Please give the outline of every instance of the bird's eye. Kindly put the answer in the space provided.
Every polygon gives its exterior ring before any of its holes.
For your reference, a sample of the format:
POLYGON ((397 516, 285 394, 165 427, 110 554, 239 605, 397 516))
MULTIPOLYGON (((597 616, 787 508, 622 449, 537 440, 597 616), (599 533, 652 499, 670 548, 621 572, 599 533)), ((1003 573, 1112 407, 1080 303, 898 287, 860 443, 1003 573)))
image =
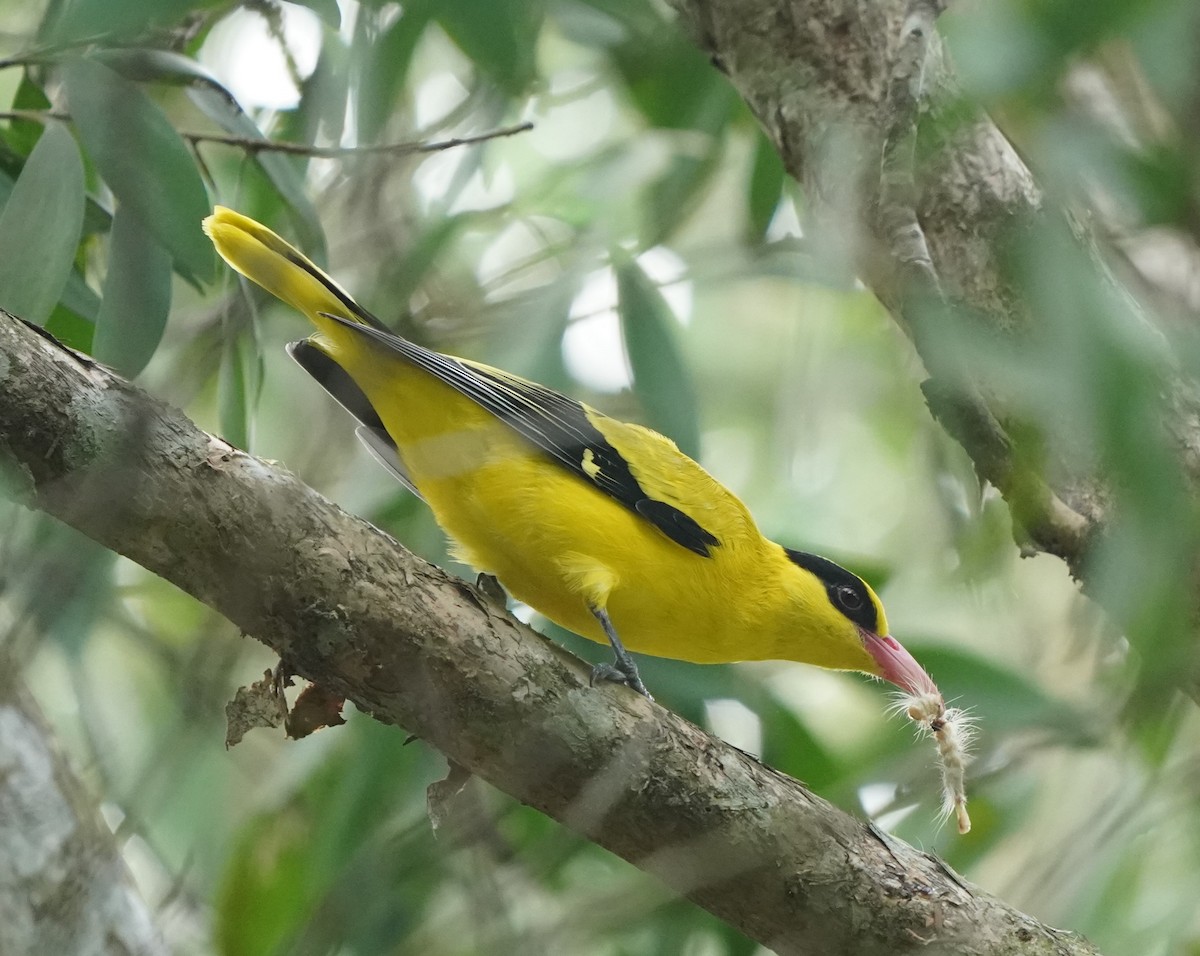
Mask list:
POLYGON ((856 589, 847 585, 843 585, 836 588, 834 592, 836 601, 843 610, 850 612, 855 612, 862 608, 864 603, 864 596, 856 589))

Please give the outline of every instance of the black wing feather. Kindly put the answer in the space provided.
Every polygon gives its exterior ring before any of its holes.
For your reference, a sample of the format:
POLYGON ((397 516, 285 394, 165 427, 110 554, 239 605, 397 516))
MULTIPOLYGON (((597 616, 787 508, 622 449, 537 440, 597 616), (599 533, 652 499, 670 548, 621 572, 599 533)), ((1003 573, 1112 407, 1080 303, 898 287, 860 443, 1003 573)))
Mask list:
POLYGON ((308 340, 302 340, 286 345, 289 355, 306 371, 337 401, 361 423, 356 433, 362 443, 377 461, 397 478, 406 488, 419 497, 423 497, 411 479, 395 444, 386 430, 377 412, 365 394, 342 367, 318 347, 308 340))
POLYGON ((383 423, 370 401, 346 371, 327 354, 307 339, 289 343, 286 347, 289 355, 362 424, 376 430, 385 431, 383 423))
POLYGON ((487 410, 575 475, 599 488, 619 503, 646 519, 674 542, 705 558, 720 541, 682 510, 647 495, 629 469, 628 463, 589 419, 582 405, 547 387, 493 373, 430 350, 374 326, 366 326, 333 314, 321 314, 397 353, 487 410))

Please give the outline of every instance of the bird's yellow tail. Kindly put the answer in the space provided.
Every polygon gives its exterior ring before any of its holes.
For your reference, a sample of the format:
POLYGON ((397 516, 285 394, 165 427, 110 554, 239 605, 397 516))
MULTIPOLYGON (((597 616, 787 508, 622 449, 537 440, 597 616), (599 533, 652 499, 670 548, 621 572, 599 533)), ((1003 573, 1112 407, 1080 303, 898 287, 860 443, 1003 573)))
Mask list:
POLYGON ((265 226, 226 207, 216 206, 213 213, 203 221, 203 228, 224 260, 237 271, 306 315, 320 327, 319 313, 327 313, 371 325, 378 323, 326 274, 300 252, 265 226))

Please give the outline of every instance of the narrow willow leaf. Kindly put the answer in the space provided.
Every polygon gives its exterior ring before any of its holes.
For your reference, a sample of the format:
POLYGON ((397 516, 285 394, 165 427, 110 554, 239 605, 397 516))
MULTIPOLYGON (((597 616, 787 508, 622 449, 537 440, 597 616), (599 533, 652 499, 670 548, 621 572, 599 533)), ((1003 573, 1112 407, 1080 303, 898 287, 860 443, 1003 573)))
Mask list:
POLYGON ((127 79, 136 82, 165 83, 180 86, 187 86, 198 82, 220 86, 214 75, 204 66, 192 58, 173 51, 144 47, 120 47, 100 50, 90 58, 103 64, 127 79))
POLYGON ((736 95, 726 81, 713 69, 709 59, 675 29, 657 29, 630 35, 629 41, 613 49, 613 63, 625 83, 631 102, 652 126, 668 129, 688 130, 695 129, 716 134, 723 128, 726 118, 736 102, 736 95), (714 110, 714 104, 723 104, 722 110, 714 110))
POLYGON ((48 5, 47 17, 40 33, 55 45, 66 47, 101 38, 112 40, 119 38, 131 38, 145 32, 148 28, 178 22, 195 4, 195 0, 94 0, 75 0, 69 3, 53 3, 48 5))
MULTIPOLYGON (((432 222, 414 241, 404 257, 403 268, 391 287, 394 300, 401 311, 406 310, 410 298, 425 279, 431 267, 442 255, 446 249, 476 217, 470 213, 460 213, 455 215, 442 217, 432 222)), ((391 320, 393 316, 385 316, 385 320, 391 320)))
POLYGON ((0 214, 0 306, 40 326, 46 322, 63 292, 80 239, 85 199, 83 166, 75 140, 63 126, 56 123, 48 126, 27 160, 0 214))
POLYGON ((699 427, 696 415, 694 391, 674 333, 675 318, 661 292, 634 260, 626 258, 615 263, 618 291, 618 307, 623 335, 637 393, 651 426, 673 439, 686 454, 696 457, 699 451, 699 427))
POLYGON ((6 601, 21 619, 30 621, 47 640, 52 641, 73 659, 83 653, 110 603, 117 555, 88 538, 75 529, 52 521, 47 514, 37 515, 35 532, 37 544, 35 565, 37 573, 20 576, 30 587, 6 589, 6 601), (22 606, 15 604, 14 599, 21 601, 22 606))
POLYGON ((93 356, 114 368, 126 377, 133 378, 145 368, 161 340, 171 303, 171 257, 145 227, 138 216, 121 206, 114 215, 109 244, 108 272, 105 279, 93 345, 93 356))
POLYGON ((65 299, 58 304, 45 324, 46 330, 65 345, 85 354, 91 355, 95 329, 94 320, 85 319, 65 305, 65 299))
MULTIPOLYGON (((268 142, 266 137, 228 89, 202 63, 177 52, 138 47, 102 51, 94 57, 128 79, 141 82, 167 83, 182 87, 192 102, 229 135, 251 142, 268 142)), ((323 261, 325 248, 324 234, 315 208, 309 199, 303 178, 294 159, 281 153, 265 150, 251 153, 251 157, 289 208, 299 243, 316 261, 323 261)))
POLYGON ((720 167, 721 142, 714 139, 708 143, 703 153, 697 156, 689 155, 676 155, 662 176, 648 186, 645 192, 645 209, 643 226, 640 237, 644 245, 651 247, 665 242, 676 232, 692 213, 720 167))
POLYGON ((727 88, 708 85, 704 95, 693 95, 689 103, 687 116, 693 129, 705 135, 702 148, 676 152, 666 171, 648 187, 646 194, 645 223, 642 234, 643 244, 648 247, 662 243, 682 224, 695 208, 720 167, 729 121, 736 102, 727 88))
POLYGON ((340 10, 337 0, 292 0, 292 2, 308 8, 314 12, 330 30, 337 31, 341 29, 341 21, 340 10))
POLYGON ((90 323, 94 323, 98 314, 100 305, 100 297, 86 282, 83 277, 76 269, 72 269, 69 273, 63 289, 60 301, 62 305, 90 323))
POLYGON ((218 376, 218 414, 222 437, 240 449, 249 449, 249 426, 250 402, 245 365, 242 353, 242 345, 238 337, 227 337, 218 376))
POLYGON ((119 202, 135 213, 171 254, 179 273, 193 282, 211 280, 215 273, 214 253, 199 224, 209 211, 208 196, 188 149, 160 109, 137 86, 97 61, 77 60, 65 66, 64 75, 70 110, 85 149, 119 202))
MULTIPOLYGON (((5 145, 14 152, 22 156, 28 156, 44 131, 43 123, 31 121, 13 120, 4 134, 5 145)), ((38 111, 50 111, 52 107, 41 86, 34 82, 27 71, 22 77, 12 101, 11 108, 15 111, 19 110, 38 111)))
MULTIPOLYGON (((119 58, 107 53, 104 60, 124 75, 134 78, 151 78, 183 86, 188 97, 198 109, 227 133, 242 140, 264 142, 268 140, 230 92, 201 63, 180 54, 155 50, 123 50, 119 58)), ((324 234, 316 209, 309 198, 301 172, 293 158, 280 153, 265 150, 252 153, 252 157, 286 205, 300 245, 314 261, 324 262, 326 245, 324 234)))
MULTIPOLYGON (((254 154, 253 160, 260 168, 286 207, 299 244, 313 261, 324 262, 326 258, 326 241, 318 213, 308 195, 303 176, 293 158, 277 152, 261 151, 254 154)), ((253 121, 238 106, 235 111, 228 108, 228 103, 212 90, 205 87, 193 87, 188 90, 188 97, 207 114, 231 134, 247 140, 267 140, 253 121)))
POLYGON ((414 52, 429 22, 429 15, 422 5, 406 4, 400 17, 377 37, 356 35, 354 53, 360 53, 360 77, 356 96, 358 133, 359 141, 367 143, 377 142, 396 108, 397 100, 405 83, 414 52))
MULTIPOLYGON (((310 145, 323 138, 335 143, 344 140, 350 96, 351 63, 347 46, 340 34, 324 30, 315 70, 299 85, 300 98, 294 110, 284 111, 278 118, 275 133, 281 140, 310 145)), ((285 161, 301 174, 308 168, 310 158, 294 155, 277 155, 276 159, 285 161)), ((353 161, 347 158, 343 164, 343 172, 350 174, 353 161)))
POLYGON ((779 154, 764 134, 759 132, 756 137, 755 153, 747 190, 746 202, 750 241, 756 244, 763 242, 781 197, 784 179, 784 170, 779 154))
POLYGON ((437 6, 436 16, 440 25, 467 57, 485 74, 507 93, 517 95, 523 92, 533 80, 536 70, 534 52, 543 14, 541 0, 457 0, 437 6))

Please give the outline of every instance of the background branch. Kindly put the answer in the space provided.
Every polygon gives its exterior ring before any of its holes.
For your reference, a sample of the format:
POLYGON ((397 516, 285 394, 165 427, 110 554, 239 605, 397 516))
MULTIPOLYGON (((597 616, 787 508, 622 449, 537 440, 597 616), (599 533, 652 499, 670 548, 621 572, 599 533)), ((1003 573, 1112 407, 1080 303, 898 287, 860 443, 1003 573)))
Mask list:
POLYGON ((111 832, 100 817, 95 802, 68 768, 36 704, 23 686, 10 660, 0 657, 0 930, 0 951, 9 956, 35 956, 52 953, 62 956, 163 956, 169 952, 132 880, 111 832))
MULTIPOLYGON (((932 112, 956 105, 958 93, 933 25, 940 3, 881 0, 865 5, 842 0, 748 0, 671 0, 690 36, 730 79, 776 145, 788 171, 804 185, 814 235, 844 237, 845 253, 856 272, 909 333, 935 383, 926 391, 932 412, 972 457, 981 476, 1001 489, 1033 546, 1064 558, 1074 575, 1083 578, 1089 547, 1113 518, 1105 489, 1110 476, 1078 463, 1024 452, 1011 428, 1012 409, 982 388, 980 372, 954 352, 953 329, 974 323, 999 341, 1043 324, 1046 318, 1029 313, 1003 264, 1013 236, 1052 215, 1033 176, 1001 131, 983 114, 975 114, 914 155, 917 85, 923 86, 932 112), (931 316, 931 302, 914 283, 914 270, 923 274, 925 292, 940 286, 951 306, 931 316), (882 172, 874 162, 873 143, 884 143, 882 172)), ((1167 423, 1180 468, 1194 486, 1199 407, 1193 390, 1174 383, 1167 423)), ((1092 254, 1097 286, 1116 287, 1105 263, 1092 254)), ((1070 221, 1081 249, 1090 253, 1092 243, 1082 225, 1070 221)))

